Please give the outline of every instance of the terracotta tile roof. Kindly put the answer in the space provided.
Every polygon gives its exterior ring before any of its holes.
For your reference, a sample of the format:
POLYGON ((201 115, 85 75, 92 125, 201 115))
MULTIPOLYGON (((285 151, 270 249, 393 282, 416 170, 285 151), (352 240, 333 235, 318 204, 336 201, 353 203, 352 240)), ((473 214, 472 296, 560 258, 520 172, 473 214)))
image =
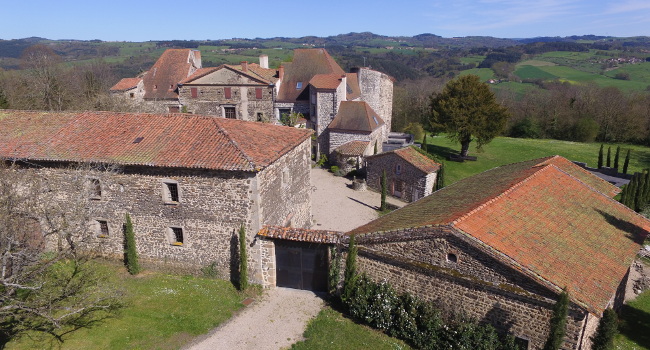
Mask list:
POLYGON ((346 73, 347 81, 347 100, 354 100, 360 98, 361 94, 360 87, 358 81, 358 74, 356 73, 346 73))
POLYGON ((288 227, 270 226, 264 226, 257 234, 258 236, 281 239, 305 242, 322 243, 333 244, 337 243, 342 235, 342 232, 321 230, 314 230, 288 227))
POLYGON ((426 174, 438 171, 440 168, 440 164, 436 162, 412 148, 413 146, 409 147, 406 147, 391 151, 382 153, 375 155, 367 157, 369 160, 378 158, 396 156, 411 164, 418 169, 426 174))
POLYGON ((293 61, 288 63, 283 63, 284 69, 284 77, 278 93, 278 102, 294 102, 300 100, 308 100, 309 98, 305 92, 311 79, 318 74, 334 74, 341 76, 345 73, 324 48, 318 49, 294 49, 293 61), (302 85, 298 89, 298 82, 302 85))
POLYGON ((337 114, 328 127, 331 130, 337 130, 360 131, 369 133, 384 125, 383 119, 364 101, 341 101, 337 114))
POLYGON ((613 197, 621 191, 621 189, 599 177, 595 176, 591 173, 583 168, 575 165, 574 163, 563 157, 559 156, 552 156, 544 159, 539 165, 543 165, 550 164, 554 165, 578 179, 594 189, 611 197, 613 197))
POLYGON ((269 165, 310 137, 310 130, 228 119, 184 114, 141 114, 102 112, 42 112, 2 110, 0 114, 0 158, 84 162, 94 162, 161 167, 198 168, 235 171, 258 171, 269 165))
POLYGON ((334 151, 342 155, 355 156, 363 156, 370 143, 369 141, 350 141, 336 148, 334 151))
POLYGON ((313 86, 317 89, 326 89, 333 90, 337 89, 341 82, 341 75, 333 74, 316 74, 308 83, 313 86))
MULTIPOLYGON (((165 100, 178 98, 177 89, 177 84, 193 73, 196 69, 201 68, 194 65, 194 62, 190 59, 192 51, 197 51, 190 49, 167 49, 160 57, 148 72, 143 76, 145 92, 144 98, 148 99, 165 100)), ((194 56, 196 59, 196 52, 194 56)))
POLYGON ((490 251, 498 258, 555 290, 568 286, 571 297, 592 312, 598 314, 604 309, 627 271, 643 238, 650 229, 650 222, 601 192, 595 190, 585 181, 566 171, 572 164, 553 156, 499 167, 459 181, 420 200, 354 230, 349 233, 368 233, 434 225, 448 225, 490 251))
POLYGON ((137 87, 137 86, 142 80, 142 78, 123 78, 117 83, 112 87, 111 86, 110 91, 126 91, 137 87))

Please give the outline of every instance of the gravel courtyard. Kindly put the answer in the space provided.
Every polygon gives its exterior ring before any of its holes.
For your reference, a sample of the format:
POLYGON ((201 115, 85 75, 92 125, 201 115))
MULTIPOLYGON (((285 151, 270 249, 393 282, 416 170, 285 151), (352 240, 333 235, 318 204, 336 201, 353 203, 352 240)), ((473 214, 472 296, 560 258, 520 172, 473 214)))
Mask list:
MULTIPOLYGON (((336 177, 327 170, 314 167, 311 171, 312 193, 312 213, 314 221, 313 229, 341 231, 346 232, 373 220, 378 217, 377 210, 380 204, 381 198, 380 193, 372 191, 356 191, 351 188, 351 180, 343 177, 336 177)), ((388 197, 387 202, 396 206, 401 207, 407 204, 394 198, 388 197)))

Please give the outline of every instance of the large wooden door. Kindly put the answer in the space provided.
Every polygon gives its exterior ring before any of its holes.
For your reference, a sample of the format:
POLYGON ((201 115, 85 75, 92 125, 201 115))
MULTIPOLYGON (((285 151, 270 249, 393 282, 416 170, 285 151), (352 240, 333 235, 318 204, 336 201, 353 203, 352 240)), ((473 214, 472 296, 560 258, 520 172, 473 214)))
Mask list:
POLYGON ((322 291, 327 291, 327 271, 328 267, 327 258, 327 246, 320 244, 312 244, 308 243, 276 240, 275 245, 276 267, 276 285, 280 287, 284 287, 307 290, 322 291))

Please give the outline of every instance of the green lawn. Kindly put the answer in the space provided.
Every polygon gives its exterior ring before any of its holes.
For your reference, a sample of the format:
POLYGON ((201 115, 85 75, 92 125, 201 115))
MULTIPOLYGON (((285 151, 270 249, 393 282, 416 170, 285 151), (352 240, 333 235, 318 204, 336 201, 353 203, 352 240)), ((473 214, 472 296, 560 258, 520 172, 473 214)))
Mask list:
POLYGON ((471 74, 476 75, 480 77, 481 81, 486 81, 494 78, 494 72, 492 69, 488 68, 474 68, 467 70, 461 71, 459 75, 462 76, 471 74))
POLYGON ((306 340, 294 344, 290 349, 299 350, 330 350, 365 349, 380 350, 413 349, 400 340, 388 336, 378 331, 362 325, 358 325, 349 319, 345 318, 342 314, 330 308, 325 308, 320 312, 316 318, 312 320, 304 334, 306 340))
MULTIPOLYGON (((106 321, 91 329, 83 329, 70 334, 63 344, 62 349, 177 349, 197 335, 203 334, 231 317, 234 311, 242 307, 241 301, 245 298, 228 281, 187 276, 178 276, 147 272, 135 277, 128 275, 122 266, 106 265, 106 269, 110 270, 114 284, 125 290, 127 307, 121 311, 118 317, 106 321)), ((38 338, 32 339, 25 337, 18 342, 10 343, 6 349, 29 349, 44 348, 49 342, 38 338)))
MULTIPOLYGON (((560 155, 574 161, 586 162, 590 166, 596 167, 600 143, 584 143, 554 140, 522 139, 503 137, 497 137, 490 143, 484 146, 482 152, 477 152, 475 141, 470 146, 470 155, 477 156, 478 161, 467 161, 462 163, 447 161, 446 184, 450 184, 464 178, 501 165, 537 158, 553 155, 560 155)), ((650 167, 650 148, 636 145, 621 145, 620 167, 625 157, 625 149, 630 148, 632 149, 629 173, 650 167)), ((454 143, 444 136, 428 136, 429 152, 444 158, 451 153, 458 153, 461 144, 454 143)), ((612 144, 612 163, 616 146, 612 144)))
POLYGON ((620 333, 615 340, 615 348, 623 350, 631 350, 650 349, 650 290, 648 290, 624 306, 620 318, 620 322, 619 329, 620 333))

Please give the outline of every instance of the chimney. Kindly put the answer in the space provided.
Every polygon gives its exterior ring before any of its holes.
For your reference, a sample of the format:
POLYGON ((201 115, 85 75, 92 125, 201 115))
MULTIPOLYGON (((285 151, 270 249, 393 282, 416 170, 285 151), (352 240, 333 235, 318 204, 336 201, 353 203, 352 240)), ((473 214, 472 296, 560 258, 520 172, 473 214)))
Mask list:
POLYGON ((269 69, 268 60, 268 56, 265 54, 263 54, 259 56, 259 64, 261 68, 269 69))
POLYGON ((284 76, 284 67, 282 66, 280 66, 278 70, 278 77, 280 81, 282 81, 284 76))
POLYGON ((247 72, 248 70, 248 65, 247 67, 248 62, 246 61, 241 61, 241 65, 242 69, 243 72, 247 72))
POLYGON ((341 83, 343 86, 343 92, 342 97, 340 101, 346 101, 347 99, 347 77, 344 73, 341 77, 341 83))

